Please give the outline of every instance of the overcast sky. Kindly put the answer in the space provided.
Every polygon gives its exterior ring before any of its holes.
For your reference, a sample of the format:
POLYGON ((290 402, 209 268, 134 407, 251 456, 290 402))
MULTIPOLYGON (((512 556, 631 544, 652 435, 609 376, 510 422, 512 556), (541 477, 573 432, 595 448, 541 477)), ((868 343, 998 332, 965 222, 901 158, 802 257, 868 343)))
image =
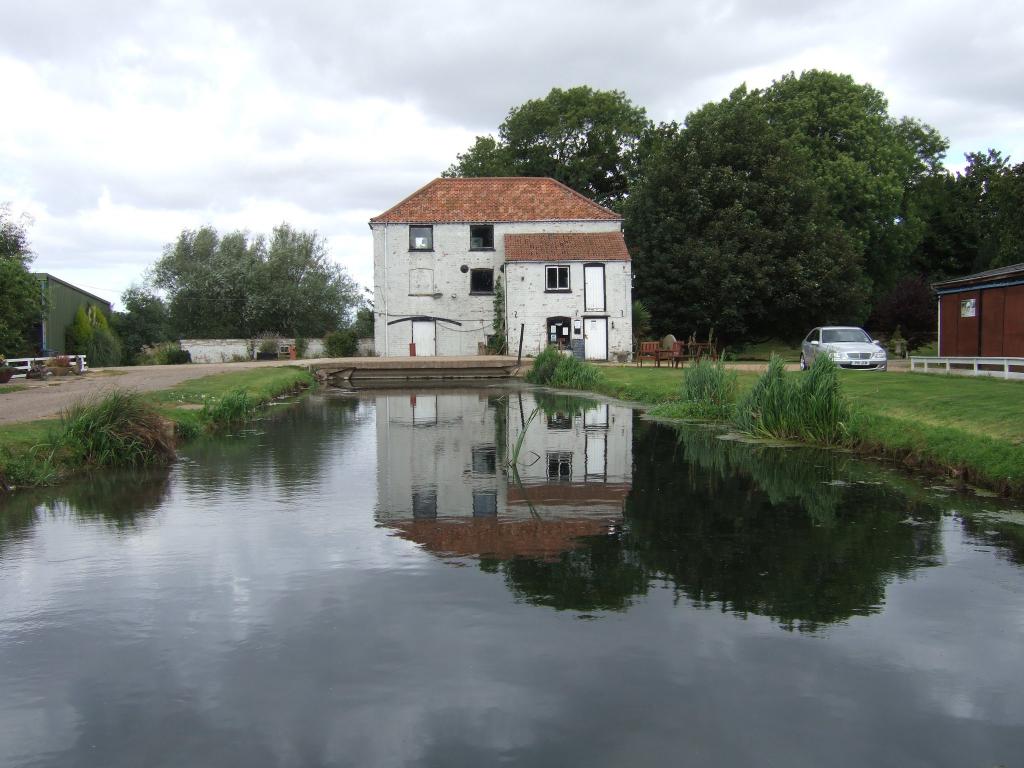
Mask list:
POLYGON ((959 168, 964 152, 992 146, 1024 161, 1024 23, 1019 2, 794 0, 557 2, 481 3, 440 0, 431 3, 249 0, 144 2, 140 1, 0 0, 0 79, 4 93, 0 133, 0 199, 34 218, 29 235, 38 258, 35 265, 114 301, 183 229, 210 223, 219 229, 267 232, 282 220, 326 235, 334 258, 365 286, 372 283, 372 253, 367 220, 439 174, 479 134, 494 131, 510 107, 559 87, 579 85, 623 90, 656 121, 677 119, 744 82, 757 88, 790 71, 817 68, 849 73, 887 93, 892 115, 912 115, 938 128, 952 142, 946 164, 959 168))

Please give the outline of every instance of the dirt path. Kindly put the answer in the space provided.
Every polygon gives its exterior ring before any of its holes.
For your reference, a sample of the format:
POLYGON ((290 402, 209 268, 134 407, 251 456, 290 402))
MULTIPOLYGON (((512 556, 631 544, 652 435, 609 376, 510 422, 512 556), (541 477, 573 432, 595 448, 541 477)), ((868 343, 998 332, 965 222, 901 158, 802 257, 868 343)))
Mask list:
POLYGON ((95 369, 83 376, 68 376, 39 381, 13 380, 12 384, 29 387, 23 390, 4 393, 4 385, 0 385, 0 424, 27 421, 55 417, 71 402, 115 389, 127 389, 144 392, 171 388, 187 380, 219 373, 237 371, 249 368, 283 366, 295 363, 291 361, 260 361, 256 362, 162 366, 141 366, 95 369))

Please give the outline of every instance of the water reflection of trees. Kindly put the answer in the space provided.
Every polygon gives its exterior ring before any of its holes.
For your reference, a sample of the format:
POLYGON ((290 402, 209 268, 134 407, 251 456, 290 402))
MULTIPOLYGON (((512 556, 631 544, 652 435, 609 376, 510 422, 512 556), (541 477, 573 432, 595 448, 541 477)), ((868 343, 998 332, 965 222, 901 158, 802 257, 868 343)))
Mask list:
POLYGON ((838 454, 764 449, 719 439, 704 430, 674 430, 642 422, 635 427, 633 489, 626 503, 625 524, 618 535, 583 539, 578 548, 548 563, 515 558, 500 565, 507 582, 516 594, 532 603, 585 611, 624 608, 653 581, 666 580, 679 597, 695 605, 771 617, 785 627, 809 630, 880 609, 888 582, 934 562, 939 549, 939 513, 929 502, 895 495, 891 486, 875 484, 873 477, 859 478, 857 467, 838 454))
POLYGON ((222 488, 274 488, 286 496, 290 489, 300 489, 325 472, 342 443, 352 436, 347 426, 363 418, 370 418, 369 411, 360 412, 360 402, 353 397, 304 397, 300 402, 273 407, 258 420, 238 429, 235 433, 203 438, 187 447, 180 470, 183 481, 189 488, 210 491, 222 488))
POLYGON ((28 534, 42 514, 59 515, 70 514, 79 519, 102 521, 119 530, 129 530, 151 515, 166 498, 169 490, 170 468, 163 467, 131 471, 118 471, 108 470, 81 477, 59 488, 17 492, 0 500, 0 551, 28 534))

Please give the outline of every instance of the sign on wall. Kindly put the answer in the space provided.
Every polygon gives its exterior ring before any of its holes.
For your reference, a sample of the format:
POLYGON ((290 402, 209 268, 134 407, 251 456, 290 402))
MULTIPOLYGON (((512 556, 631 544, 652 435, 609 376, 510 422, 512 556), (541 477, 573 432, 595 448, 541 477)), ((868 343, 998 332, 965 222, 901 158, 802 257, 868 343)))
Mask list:
POLYGON ((961 317, 965 318, 976 317, 976 298, 971 298, 969 299, 965 299, 961 301, 961 317))

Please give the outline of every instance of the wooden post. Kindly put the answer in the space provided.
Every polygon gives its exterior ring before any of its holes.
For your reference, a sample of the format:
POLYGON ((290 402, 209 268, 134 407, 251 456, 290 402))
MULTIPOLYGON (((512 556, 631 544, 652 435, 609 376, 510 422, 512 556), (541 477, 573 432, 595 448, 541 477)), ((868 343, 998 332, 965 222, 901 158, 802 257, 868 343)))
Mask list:
POLYGON ((523 343, 523 338, 525 326, 525 323, 521 323, 521 327, 519 344, 518 351, 517 361, 517 365, 521 364, 521 360, 523 343))

